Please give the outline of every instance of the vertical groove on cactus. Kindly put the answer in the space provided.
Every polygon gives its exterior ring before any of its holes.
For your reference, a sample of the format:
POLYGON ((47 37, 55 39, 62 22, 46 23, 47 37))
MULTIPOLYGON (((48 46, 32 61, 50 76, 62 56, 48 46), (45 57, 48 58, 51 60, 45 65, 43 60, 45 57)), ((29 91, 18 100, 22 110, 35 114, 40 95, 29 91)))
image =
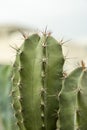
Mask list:
POLYGON ((17 118, 19 122, 20 116, 21 115, 21 119, 23 118, 22 123, 23 121, 24 127, 26 129, 21 129, 20 127, 20 130, 54 130, 56 129, 56 122, 58 118, 57 112, 59 107, 59 105, 58 96, 61 90, 62 86, 62 82, 64 58, 63 59, 62 49, 61 45, 52 37, 46 34, 47 35, 43 35, 41 38, 36 34, 34 34, 24 41, 23 48, 18 56, 19 56, 19 66, 17 63, 17 67, 22 69, 17 70, 19 69, 16 68, 15 72, 15 82, 13 79, 13 83, 16 85, 13 85, 13 89, 16 89, 17 93, 15 92, 13 96, 14 100, 15 100, 15 94, 20 99, 16 101, 14 101, 15 106, 14 106, 18 114, 18 110, 22 110, 21 111, 17 118))
POLYGON ((46 40, 47 36, 43 36, 41 39, 41 43, 40 43, 42 46, 42 70, 41 74, 42 80, 41 79, 42 83, 42 87, 41 90, 42 88, 41 93, 41 112, 42 126, 42 130, 46 130, 46 125, 45 121, 46 119, 45 114, 46 100, 46 73, 47 59, 46 53, 47 45, 46 40))

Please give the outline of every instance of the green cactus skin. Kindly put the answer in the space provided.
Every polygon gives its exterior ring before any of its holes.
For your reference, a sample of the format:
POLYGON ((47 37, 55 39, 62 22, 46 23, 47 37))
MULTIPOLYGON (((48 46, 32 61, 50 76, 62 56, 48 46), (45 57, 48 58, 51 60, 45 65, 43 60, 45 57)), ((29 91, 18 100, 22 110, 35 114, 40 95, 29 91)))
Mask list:
POLYGON ((58 100, 58 95, 62 87, 62 79, 63 75, 62 77, 63 68, 64 58, 63 58, 61 45, 59 45, 55 39, 50 36, 49 36, 44 43, 46 42, 47 47, 45 48, 43 48, 43 56, 48 59, 47 62, 48 63, 42 66, 46 66, 42 68, 44 72, 46 77, 45 76, 45 80, 43 84, 44 84, 44 89, 45 87, 46 92, 45 96, 44 101, 46 107, 45 108, 45 124, 46 130, 54 130, 56 129, 57 113, 59 103, 58 100), (45 67, 45 71, 44 69, 45 67))
POLYGON ((59 130, 87 130, 87 71, 86 71, 81 67, 76 69, 64 80, 63 85, 60 93, 59 100, 59 108, 58 115, 59 119, 58 117, 57 128, 59 130))
POLYGON ((60 91, 62 87, 62 79, 64 59, 63 57, 61 45, 52 37, 44 34, 41 38, 36 34, 32 34, 28 39, 26 39, 21 50, 21 53, 18 54, 18 59, 16 58, 17 65, 14 64, 15 68, 13 82, 13 90, 14 96, 13 94, 14 105, 13 105, 16 111, 19 126, 20 126, 20 130, 54 130, 56 129, 57 113, 59 107, 58 96, 60 91), (16 98, 19 97, 21 98, 16 98))
POLYGON ((16 59, 16 60, 14 64, 12 74, 13 72, 12 77, 12 87, 13 85, 12 90, 12 94, 11 94, 13 98, 12 107, 14 107, 15 111, 16 111, 15 116, 16 118, 17 116, 17 120, 18 119, 16 123, 19 127, 21 130, 25 130, 25 128, 22 121, 23 121, 23 118, 21 112, 22 108, 21 107, 20 101, 21 97, 20 96, 19 87, 18 87, 20 83, 20 76, 19 72, 20 66, 20 58, 18 53, 17 52, 16 59))

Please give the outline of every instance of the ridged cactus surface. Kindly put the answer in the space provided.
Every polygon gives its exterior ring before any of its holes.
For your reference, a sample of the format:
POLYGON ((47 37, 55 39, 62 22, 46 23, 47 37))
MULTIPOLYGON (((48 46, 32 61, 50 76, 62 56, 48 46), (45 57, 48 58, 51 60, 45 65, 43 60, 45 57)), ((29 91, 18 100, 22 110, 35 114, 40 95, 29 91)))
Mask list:
POLYGON ((15 115, 17 119, 17 126, 18 124, 20 130, 87 130, 87 72, 86 67, 82 66, 77 68, 68 75, 69 76, 63 77, 63 71, 64 59, 62 50, 62 46, 51 36, 47 34, 42 34, 44 35, 40 36, 38 34, 34 34, 25 39, 25 40, 22 46, 17 50, 16 59, 16 60, 13 66, 13 74, 12 78, 13 82, 12 92, 13 100, 13 106, 15 110, 15 115))
POLYGON ((61 45, 51 36, 44 34, 41 38, 38 34, 34 34, 30 36, 30 37, 26 39, 24 43, 20 49, 17 53, 16 60, 13 67, 13 88, 12 92, 13 98, 13 108, 14 106, 16 112, 15 116, 17 117, 17 123, 20 129, 21 130, 55 130, 56 128, 56 124, 58 116, 57 113, 59 106, 58 96, 60 91, 62 87, 63 67, 64 61, 61 45))
POLYGON ((12 94, 13 98, 12 107, 14 107, 15 111, 15 117, 17 117, 17 123, 16 121, 17 126, 19 126, 21 130, 25 130, 24 127, 22 120, 23 122, 23 118, 21 112, 22 110, 20 101, 21 97, 20 96, 19 88, 20 82, 19 84, 20 80, 19 68, 20 70, 19 66, 20 66, 19 58, 20 60, 18 52, 17 54, 15 64, 14 63, 12 74, 12 82, 13 80, 12 84, 13 86, 12 90, 12 94))
POLYGON ((58 130, 87 130, 87 70, 85 70, 81 67, 76 69, 64 80, 61 92, 59 99, 59 111, 58 116, 59 114, 58 122, 57 124, 58 130))

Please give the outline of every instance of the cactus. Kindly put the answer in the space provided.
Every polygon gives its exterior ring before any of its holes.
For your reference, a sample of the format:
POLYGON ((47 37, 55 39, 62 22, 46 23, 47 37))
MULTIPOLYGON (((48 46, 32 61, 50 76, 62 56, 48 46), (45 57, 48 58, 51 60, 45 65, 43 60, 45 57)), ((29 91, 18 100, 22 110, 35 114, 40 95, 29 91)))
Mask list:
POLYGON ((37 34, 33 34, 26 39, 20 49, 17 50, 16 60, 13 66, 13 75, 12 79, 13 83, 12 91, 13 101, 13 106, 15 110, 15 115, 17 119, 17 123, 19 127, 20 130, 55 130, 56 128, 56 124, 58 117, 58 116, 57 112, 59 108, 59 104, 58 97, 62 87, 63 67, 64 62, 64 58, 62 52, 62 48, 60 44, 51 36, 47 34, 43 34, 41 37, 37 34))
POLYGON ((76 69, 63 81, 63 83, 62 88, 60 93, 59 100, 59 106, 58 117, 57 126, 58 130, 87 130, 87 70, 85 70, 81 67, 80 67, 76 69))
POLYGON ((11 83, 10 79, 11 75, 11 71, 12 69, 10 65, 0 65, 0 119, 2 120, 3 128, 1 128, 1 123, 0 126, 1 130, 16 130, 14 129, 18 130, 15 128, 17 128, 14 123, 15 120, 13 116, 13 111, 10 104, 11 102, 11 97, 9 97, 9 95, 11 87, 11 83))
POLYGON ((12 88, 13 106, 15 110, 15 115, 17 119, 16 122, 20 130, 87 130, 87 86, 86 88, 87 82, 87 71, 83 61, 80 63, 82 63, 82 67, 78 67, 67 76, 63 77, 63 71, 64 59, 62 50, 62 46, 51 36, 45 33, 41 36, 37 35, 39 34, 34 34, 30 36, 26 39, 25 40, 23 44, 17 51, 15 63, 14 62, 13 69, 12 84, 13 84, 12 88))

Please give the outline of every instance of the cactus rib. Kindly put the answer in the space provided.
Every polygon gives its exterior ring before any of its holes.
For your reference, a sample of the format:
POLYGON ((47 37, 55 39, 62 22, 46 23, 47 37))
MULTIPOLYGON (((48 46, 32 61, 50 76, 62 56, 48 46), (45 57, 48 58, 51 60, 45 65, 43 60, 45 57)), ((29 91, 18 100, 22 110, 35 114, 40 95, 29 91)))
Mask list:
MULTIPOLYGON (((19 122, 20 117, 21 115, 22 122, 24 126, 24 128, 23 130, 52 130, 56 129, 57 113, 58 107, 59 109, 58 95, 62 87, 62 82, 64 58, 63 57, 61 45, 51 36, 47 35, 43 35, 41 38, 36 34, 34 34, 24 41, 23 47, 20 54, 18 54, 19 60, 18 58, 19 63, 18 68, 22 68, 20 70, 16 69, 14 73, 16 73, 15 76, 16 79, 12 82, 16 85, 14 86, 13 84, 13 89, 16 89, 17 93, 16 96, 20 95, 19 96, 21 100, 17 99, 17 102, 15 102, 15 106, 14 107, 17 107, 18 103, 20 103, 21 111, 19 116, 19 113, 17 118, 19 122)), ((21 127, 20 130, 22 130, 23 129, 21 127)), ((15 110, 18 111, 19 107, 18 109, 15 110)), ((16 60, 17 62, 17 57, 16 60)))
POLYGON ((87 71, 83 71, 85 70, 81 67, 76 69, 63 81, 63 87, 62 85, 61 93, 59 97, 59 114, 58 112, 59 118, 57 124, 58 130, 79 130, 77 129, 82 130, 86 130, 87 128, 87 124, 86 126, 87 121, 86 117, 87 113, 87 85, 86 87, 87 81, 87 71))
POLYGON ((20 62, 20 58, 18 53, 17 52, 16 59, 16 60, 14 64, 13 69, 12 84, 13 84, 12 91, 13 103, 12 104, 14 108, 16 113, 15 114, 16 119, 17 117, 17 122, 16 123, 19 127, 21 130, 25 130, 25 128, 23 123, 23 119, 22 112, 21 114, 22 108, 20 103, 20 99, 21 99, 19 90, 20 84, 20 76, 19 72, 20 62))
POLYGON ((62 76, 64 59, 62 54, 62 50, 61 45, 58 44, 58 43, 53 37, 49 36, 46 39, 46 52, 44 47, 43 50, 44 48, 44 50, 47 61, 45 65, 46 76, 45 77, 45 88, 46 92, 45 97, 46 102, 45 105, 46 106, 45 109, 45 122, 46 130, 52 130, 56 129, 56 122, 58 117, 57 116, 58 105, 59 105, 58 99, 58 95, 62 87, 62 76))

